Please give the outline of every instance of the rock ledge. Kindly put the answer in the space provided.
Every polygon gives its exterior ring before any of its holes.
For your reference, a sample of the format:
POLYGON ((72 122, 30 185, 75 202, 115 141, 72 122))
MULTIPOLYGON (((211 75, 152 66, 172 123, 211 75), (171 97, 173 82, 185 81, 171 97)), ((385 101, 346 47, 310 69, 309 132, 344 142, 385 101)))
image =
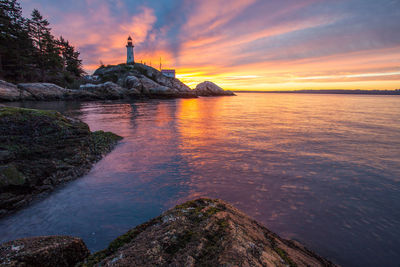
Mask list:
POLYGON ((158 217, 129 231, 112 242, 107 249, 96 253, 88 257, 80 266, 283 266, 336 266, 332 263, 295 242, 283 239, 230 205, 220 200, 198 199, 177 206, 158 217))

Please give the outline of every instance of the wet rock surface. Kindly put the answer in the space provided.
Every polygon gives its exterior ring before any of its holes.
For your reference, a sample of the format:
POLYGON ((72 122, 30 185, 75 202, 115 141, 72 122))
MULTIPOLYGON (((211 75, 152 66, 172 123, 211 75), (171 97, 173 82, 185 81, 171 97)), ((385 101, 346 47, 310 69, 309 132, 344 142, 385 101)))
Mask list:
POLYGON ((158 217, 129 231, 112 242, 107 249, 96 253, 88 257, 80 266, 335 266, 335 265, 295 242, 283 239, 243 213, 230 205, 220 200, 198 199, 177 206, 158 217))
POLYGON ((52 267, 56 266, 61 267, 73 266, 84 259, 89 255, 89 251, 84 243, 80 238, 64 236, 47 236, 43 237, 37 237, 21 239, 5 243, 0 246, 0 266, 35 266, 52 267))
POLYGON ((100 131, 91 132, 88 125, 76 119, 66 117, 55 111, 48 111, 6 107, 0 107, 0 217, 29 203, 34 196, 53 190, 56 186, 81 176, 91 169, 92 164, 99 160, 114 147, 121 138, 113 133, 100 131))

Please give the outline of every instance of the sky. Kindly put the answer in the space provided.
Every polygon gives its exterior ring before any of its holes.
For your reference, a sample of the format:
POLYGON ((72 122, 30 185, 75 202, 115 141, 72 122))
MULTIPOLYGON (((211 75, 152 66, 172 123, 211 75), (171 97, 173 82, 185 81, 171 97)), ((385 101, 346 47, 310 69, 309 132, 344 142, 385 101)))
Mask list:
POLYGON ((28 16, 35 7, 48 19, 56 36, 61 35, 70 41, 81 53, 85 70, 90 74, 101 64, 118 64, 126 61, 126 43, 128 35, 132 36, 135 47, 135 60, 159 68, 161 58, 163 68, 176 68, 178 78, 193 88, 200 82, 208 80, 216 83, 224 89, 239 90, 287 90, 310 89, 400 89, 400 0, 71 0, 65 1, 43 0, 20 0, 24 16, 28 16))

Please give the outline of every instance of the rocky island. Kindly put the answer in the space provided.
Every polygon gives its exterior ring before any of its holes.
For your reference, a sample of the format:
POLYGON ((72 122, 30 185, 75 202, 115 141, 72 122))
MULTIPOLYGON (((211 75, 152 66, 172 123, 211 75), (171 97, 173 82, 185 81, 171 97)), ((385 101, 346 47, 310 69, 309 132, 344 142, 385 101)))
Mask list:
POLYGON ((136 227, 111 242, 107 248, 91 255, 82 240, 78 238, 61 236, 27 238, 8 242, 0 245, 0 265, 5 266, 148 266, 298 266, 337 266, 331 262, 317 255, 297 242, 286 240, 280 237, 232 206, 220 200, 204 199, 197 199, 177 206, 167 211, 158 217, 136 227))
POLYGON ((0 80, 0 101, 6 102, 11 101, 40 101, 63 100, 106 100, 127 99, 150 98, 195 98, 199 96, 231 96, 235 94, 230 91, 226 91, 211 82, 205 82, 200 84, 193 90, 179 80, 175 78, 165 76, 159 71, 149 66, 138 63, 132 64, 121 64, 117 65, 103 66, 96 70, 93 75, 84 77, 80 82, 79 88, 71 89, 63 88, 57 85, 50 83, 21 83, 17 85, 0 80))
POLYGON ((81 176, 90 170, 91 166, 111 150, 122 137, 116 135, 110 132, 97 131, 91 132, 88 125, 79 120, 63 116, 59 112, 7 107, 0 107, 0 217, 28 204, 35 196, 53 190, 56 186, 81 176))

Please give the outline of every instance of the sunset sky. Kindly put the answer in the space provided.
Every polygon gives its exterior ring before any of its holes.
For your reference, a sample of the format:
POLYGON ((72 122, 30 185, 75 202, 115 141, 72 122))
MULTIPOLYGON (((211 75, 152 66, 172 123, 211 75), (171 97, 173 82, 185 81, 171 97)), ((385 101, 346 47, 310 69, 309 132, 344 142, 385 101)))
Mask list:
POLYGON ((126 61, 126 39, 130 34, 135 42, 135 62, 145 61, 158 69, 160 56, 165 68, 175 68, 180 79, 192 87, 205 80, 213 81, 225 89, 242 90, 353 89, 400 89, 400 0, 176 0, 71 0, 65 1, 43 0, 20 0, 25 17, 36 7, 50 22, 55 35, 62 35, 79 49, 87 73, 93 72, 101 61, 105 64, 118 64, 126 61))

